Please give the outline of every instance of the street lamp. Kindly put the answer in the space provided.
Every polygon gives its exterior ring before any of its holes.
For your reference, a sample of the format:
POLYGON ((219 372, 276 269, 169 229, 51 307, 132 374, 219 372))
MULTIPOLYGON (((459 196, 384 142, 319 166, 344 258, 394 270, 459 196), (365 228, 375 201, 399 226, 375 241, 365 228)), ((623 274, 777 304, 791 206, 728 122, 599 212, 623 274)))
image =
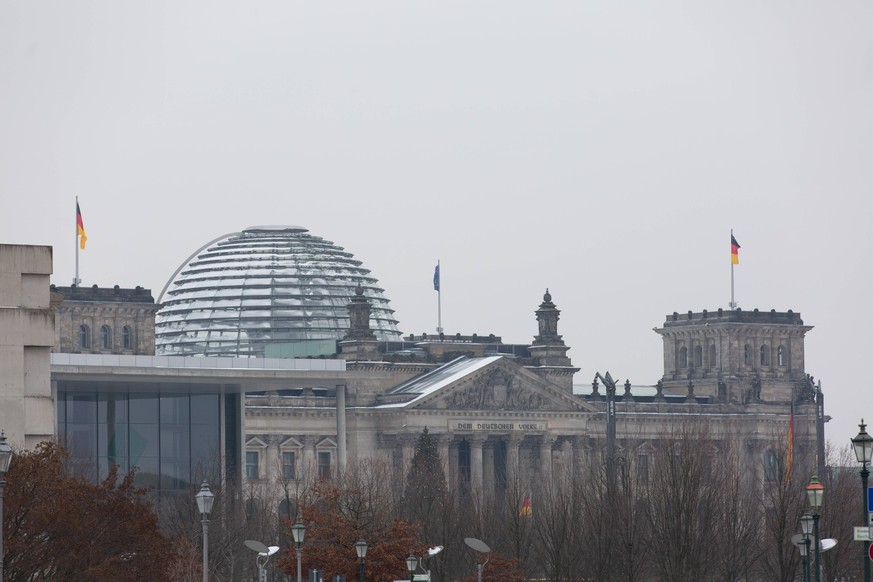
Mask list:
POLYGON ((3 581, 3 530, 2 526, 3 522, 3 497, 5 485, 5 476, 8 470, 13 454, 11 447, 7 444, 5 432, 0 431, 0 581, 3 581))
MULTIPOLYGON (((869 512, 872 509, 867 505, 869 471, 867 465, 873 458, 873 438, 866 431, 866 426, 862 418, 859 434, 855 438, 851 439, 855 452, 857 460, 861 465, 860 473, 862 482, 862 491, 863 523, 867 523, 869 512)), ((863 565, 864 563, 864 582, 871 582, 870 559, 868 559, 869 547, 869 542, 863 544, 864 548, 863 565)))
POLYGON ((417 567, 418 561, 417 557, 411 554, 406 558, 406 563, 409 573, 410 579, 409 577, 410 582, 414 582, 414 573, 417 567))
POLYGON ((302 582, 301 557, 302 550, 306 529, 305 525, 303 524, 301 516, 298 514, 297 520, 291 528, 294 541, 296 545, 297 567, 297 582, 302 582))
POLYGON ((813 513, 815 554, 815 582, 821 582, 820 557, 819 516, 819 510, 823 501, 824 488, 819 481, 817 476, 813 475, 809 484, 806 488, 806 492, 808 497, 808 501, 813 513))
POLYGON ((208 582, 208 533, 209 515, 212 510, 214 499, 214 495, 211 491, 207 482, 204 481, 199 492, 195 496, 198 508, 202 517, 201 521, 202 525, 203 533, 203 582, 208 582))
POLYGON ((810 559, 809 555, 810 541, 810 536, 813 530, 813 517, 809 514, 805 514, 800 518, 803 537, 802 543, 799 546, 803 559, 804 573, 804 582, 810 582, 810 559))
POLYGON ((430 558, 440 553, 444 549, 443 546, 435 546, 428 549, 426 554, 419 559, 419 567, 425 571, 427 578, 427 582, 431 582, 431 574, 430 570, 425 568, 424 563, 425 559, 430 558))
POLYGON ((277 546, 268 546, 256 540, 247 540, 243 543, 249 548, 259 553, 256 558, 256 566, 258 570, 259 582, 267 582, 267 576, 266 565, 269 561, 270 556, 276 553, 280 548, 277 546))
POLYGON ((363 538, 358 540, 355 544, 355 548, 357 556, 359 560, 359 574, 360 582, 364 582, 364 559, 366 555, 368 547, 367 543, 363 538))

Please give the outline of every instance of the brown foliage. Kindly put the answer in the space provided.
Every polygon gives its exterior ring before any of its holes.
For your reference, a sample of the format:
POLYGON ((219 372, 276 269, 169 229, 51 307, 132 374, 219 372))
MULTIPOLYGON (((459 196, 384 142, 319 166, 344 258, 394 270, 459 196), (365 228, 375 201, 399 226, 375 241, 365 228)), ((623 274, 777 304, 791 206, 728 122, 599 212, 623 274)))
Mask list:
MULTIPOLYGON (((417 538, 417 528, 406 521, 392 516, 392 508, 380 489, 385 482, 384 477, 375 466, 360 465, 348 469, 347 478, 340 482, 322 481, 313 487, 310 500, 300 506, 307 529, 302 557, 304 570, 321 569, 325 580, 331 580, 336 574, 345 575, 348 580, 356 580, 360 571, 354 543, 363 538, 368 544, 365 566, 366 580, 387 580, 402 579, 408 576, 405 559, 411 553, 420 557, 426 548, 417 538)), ((294 549, 288 549, 277 564, 288 574, 296 574, 296 554, 294 549)))
POLYGON ((157 520, 150 504, 144 497, 146 491, 133 487, 133 473, 121 479, 114 470, 99 485, 67 476, 64 467, 65 451, 54 443, 43 443, 33 452, 17 451, 10 467, 4 498, 5 560, 5 581, 38 580, 93 582, 111 581, 170 580, 169 572, 175 556, 172 543, 159 533, 157 520))
MULTIPOLYGON (((505 558, 497 554, 490 554, 488 560, 483 569, 482 582, 520 582, 524 580, 524 576, 517 560, 513 558, 505 558)), ((477 582, 477 574, 474 566, 473 574, 466 578, 464 582, 477 582)))

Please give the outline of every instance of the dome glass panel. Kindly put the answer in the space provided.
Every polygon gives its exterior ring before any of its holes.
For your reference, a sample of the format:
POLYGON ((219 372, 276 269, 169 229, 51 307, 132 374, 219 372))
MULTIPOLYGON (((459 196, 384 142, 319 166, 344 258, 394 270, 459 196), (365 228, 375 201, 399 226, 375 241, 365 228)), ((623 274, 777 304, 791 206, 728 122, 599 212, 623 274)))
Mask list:
POLYGON ((263 357, 267 346, 313 340, 341 340, 348 331, 350 324, 347 306, 359 284, 371 305, 370 326, 378 340, 395 341, 401 339, 394 313, 377 280, 352 254, 331 242, 310 234, 306 228, 291 226, 250 227, 213 241, 196 252, 175 273, 159 299, 162 306, 156 316, 155 333, 156 352, 160 355, 185 355, 263 357))

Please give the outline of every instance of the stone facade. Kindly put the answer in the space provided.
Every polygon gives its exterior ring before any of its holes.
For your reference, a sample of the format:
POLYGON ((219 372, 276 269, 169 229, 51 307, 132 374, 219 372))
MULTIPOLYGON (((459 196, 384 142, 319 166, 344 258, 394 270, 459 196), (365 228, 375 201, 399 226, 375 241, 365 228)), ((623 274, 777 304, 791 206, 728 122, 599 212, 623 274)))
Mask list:
MULTIPOLYGON (((664 374, 656 386, 609 385, 573 386, 574 368, 557 328, 558 312, 548 291, 536 313, 539 332, 529 346, 504 346, 497 336, 477 337, 446 335, 408 339, 415 347, 393 352, 384 344, 374 357, 372 346, 367 345, 367 361, 348 361, 346 385, 303 392, 248 394, 246 399, 247 447, 251 464, 250 483, 272 492, 299 479, 325 474, 323 459, 328 458, 333 471, 356 459, 377 458, 392 464, 401 476, 407 469, 418 436, 425 427, 436 441, 450 481, 467 489, 487 493, 498 492, 510 477, 529 482, 584 468, 610 454, 630 455, 646 464, 664 436, 677 429, 696 430, 709 436, 714 453, 726 447, 728 441, 740 451, 747 466, 764 480, 767 465, 782 456, 778 443, 787 436, 790 410, 794 404, 796 454, 814 455, 823 428, 817 420, 816 401, 822 392, 804 372, 803 338, 809 329, 795 313, 721 312, 669 316, 658 332, 664 339, 664 374), (745 345, 754 346, 756 362, 743 360, 745 345), (615 411, 615 429, 608 430, 609 407, 615 411), (348 459, 334 458, 344 454, 336 444, 346 442, 348 459), (338 394, 347 394, 346 407, 338 404, 338 394)), ((340 344, 356 355, 356 342, 368 341, 359 329, 340 344)))
POLYGON ((161 305, 156 305, 150 290, 140 287, 125 289, 116 286, 112 288, 59 287, 52 285, 51 290, 61 295, 63 300, 56 306, 57 335, 53 351, 60 353, 93 353, 139 355, 155 355, 155 314, 161 305))
POLYGON ((34 447, 41 441, 52 439, 55 431, 55 409, 50 380, 50 351, 54 340, 55 318, 49 291, 49 282, 52 271, 52 248, 47 246, 13 245, 0 245, 0 373, 0 426, 13 446, 34 447))

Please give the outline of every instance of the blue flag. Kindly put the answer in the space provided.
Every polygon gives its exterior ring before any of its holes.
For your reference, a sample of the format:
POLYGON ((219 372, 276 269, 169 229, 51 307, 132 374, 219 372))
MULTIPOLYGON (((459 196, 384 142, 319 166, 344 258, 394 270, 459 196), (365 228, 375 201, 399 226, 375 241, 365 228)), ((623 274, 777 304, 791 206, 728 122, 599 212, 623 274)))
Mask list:
POLYGON ((440 267, 439 262, 435 268, 433 279, 434 291, 440 291, 440 267))

